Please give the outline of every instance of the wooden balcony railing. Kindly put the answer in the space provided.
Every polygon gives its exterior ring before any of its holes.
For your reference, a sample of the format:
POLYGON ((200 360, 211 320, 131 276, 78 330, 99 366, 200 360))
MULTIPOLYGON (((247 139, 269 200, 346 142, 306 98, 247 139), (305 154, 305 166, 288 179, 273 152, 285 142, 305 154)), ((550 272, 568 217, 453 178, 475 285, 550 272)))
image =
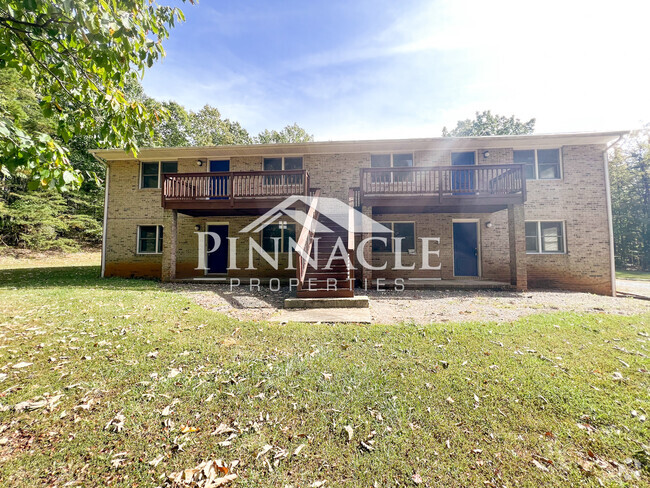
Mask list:
POLYGON ((214 204, 222 203, 233 205, 238 201, 248 201, 256 199, 263 199, 282 198, 294 195, 309 195, 309 176, 306 170, 288 170, 284 171, 217 172, 205 173, 184 173, 164 174, 162 190, 162 206, 180 202, 210 202, 214 204))
POLYGON ((360 178, 360 201, 363 203, 370 199, 375 205, 381 197, 389 197, 393 200, 400 197, 427 197, 431 205, 448 204, 454 201, 467 200, 506 203, 524 203, 526 195, 526 183, 522 164, 501 164, 494 165, 450 166, 394 168, 362 168, 360 178))

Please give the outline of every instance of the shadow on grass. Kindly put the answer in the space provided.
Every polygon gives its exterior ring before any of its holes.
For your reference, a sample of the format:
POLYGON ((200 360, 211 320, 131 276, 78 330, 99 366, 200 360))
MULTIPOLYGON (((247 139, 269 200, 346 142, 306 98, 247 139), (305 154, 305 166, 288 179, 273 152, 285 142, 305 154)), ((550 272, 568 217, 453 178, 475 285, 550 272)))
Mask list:
POLYGON ((49 267, 17 268, 0 270, 0 289, 39 289, 61 287, 67 287, 72 288, 76 287, 106 289, 142 290, 152 290, 157 288, 157 282, 152 280, 115 278, 102 278, 100 266, 71 266, 69 267, 49 267))

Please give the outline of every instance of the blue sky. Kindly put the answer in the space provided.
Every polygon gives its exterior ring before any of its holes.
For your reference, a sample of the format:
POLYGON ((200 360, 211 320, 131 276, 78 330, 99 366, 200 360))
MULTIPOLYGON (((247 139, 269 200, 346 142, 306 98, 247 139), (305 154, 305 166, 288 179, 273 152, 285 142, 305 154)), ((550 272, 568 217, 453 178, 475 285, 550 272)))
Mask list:
POLYGON ((254 135, 265 128, 277 129, 296 122, 320 140, 333 140, 440 136, 443 125, 454 126, 457 120, 472 117, 474 112, 489 109, 497 113, 537 119, 537 132, 561 132, 636 128, 650 120, 650 104, 647 20, 650 16, 650 2, 625 0, 615 2, 571 0, 534 2, 526 0, 469 1, 295 0, 271 1, 249 0, 201 0, 197 6, 183 5, 187 21, 173 29, 165 45, 167 57, 147 72, 143 81, 146 93, 159 99, 173 99, 196 111, 206 103, 216 106, 224 116, 238 121, 254 135))

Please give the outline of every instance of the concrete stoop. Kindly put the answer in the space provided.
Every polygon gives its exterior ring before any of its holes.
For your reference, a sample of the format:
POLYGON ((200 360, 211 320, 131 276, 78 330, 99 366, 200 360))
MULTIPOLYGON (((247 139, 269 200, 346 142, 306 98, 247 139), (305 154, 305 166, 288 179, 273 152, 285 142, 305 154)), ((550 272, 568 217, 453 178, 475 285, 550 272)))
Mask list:
POLYGON ((367 296, 356 296, 354 297, 318 298, 286 298, 284 302, 284 309, 323 309, 346 308, 369 308, 369 300, 367 296))
POLYGON ((307 309, 288 309, 282 310, 276 315, 268 320, 272 322, 281 323, 299 322, 300 323, 344 323, 367 324, 372 323, 372 316, 369 308, 311 308, 307 309))

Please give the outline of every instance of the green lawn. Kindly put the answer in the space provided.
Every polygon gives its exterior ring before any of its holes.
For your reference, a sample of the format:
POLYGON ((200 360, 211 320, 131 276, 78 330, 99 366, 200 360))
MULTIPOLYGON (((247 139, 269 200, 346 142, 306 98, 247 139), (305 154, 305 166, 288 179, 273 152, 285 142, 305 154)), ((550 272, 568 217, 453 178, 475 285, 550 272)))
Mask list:
POLYGON ((635 280, 650 280, 650 272, 642 271, 630 271, 616 270, 616 279, 635 280))
POLYGON ((533 316, 511 324, 433 324, 425 327, 402 324, 363 326, 242 323, 204 309, 148 280, 98 279, 98 266, 0 269, 0 486, 166 486, 167 475, 210 460, 239 461, 232 471, 239 477, 227 486, 251 487, 320 486, 378 487, 393 486, 650 486, 648 422, 640 419, 650 413, 649 315, 633 317, 563 314, 533 316), (49 399, 52 409, 19 410, 42 397, 49 399), (211 435, 221 423, 231 432, 211 435))

